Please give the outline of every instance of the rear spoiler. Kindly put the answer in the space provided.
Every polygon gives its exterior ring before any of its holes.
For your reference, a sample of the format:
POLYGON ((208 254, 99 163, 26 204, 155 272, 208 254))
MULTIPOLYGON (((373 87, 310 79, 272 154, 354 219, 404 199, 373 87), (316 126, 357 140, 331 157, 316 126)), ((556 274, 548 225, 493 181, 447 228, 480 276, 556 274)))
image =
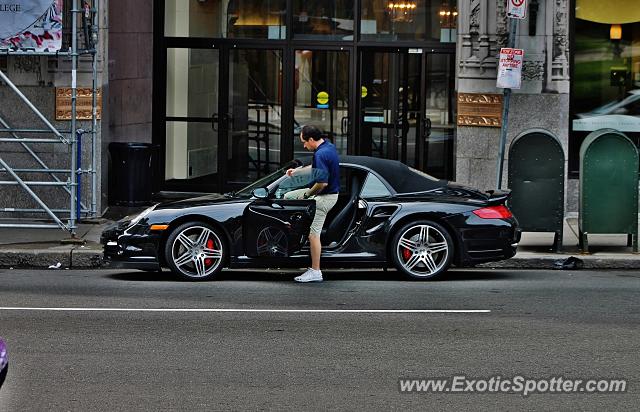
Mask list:
POLYGON ((511 190, 507 189, 505 190, 489 190, 485 192, 489 195, 487 200, 490 205, 500 205, 505 204, 508 199, 510 198, 511 194, 511 190))

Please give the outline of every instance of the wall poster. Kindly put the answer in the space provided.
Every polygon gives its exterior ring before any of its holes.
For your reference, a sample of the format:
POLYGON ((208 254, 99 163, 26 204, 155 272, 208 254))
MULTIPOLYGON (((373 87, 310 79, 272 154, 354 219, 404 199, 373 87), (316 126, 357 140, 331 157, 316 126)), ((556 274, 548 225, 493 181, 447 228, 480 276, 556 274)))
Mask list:
POLYGON ((63 0, 7 0, 0 2, 0 49, 25 50, 40 52, 52 52, 59 51, 62 46, 62 28, 63 0))

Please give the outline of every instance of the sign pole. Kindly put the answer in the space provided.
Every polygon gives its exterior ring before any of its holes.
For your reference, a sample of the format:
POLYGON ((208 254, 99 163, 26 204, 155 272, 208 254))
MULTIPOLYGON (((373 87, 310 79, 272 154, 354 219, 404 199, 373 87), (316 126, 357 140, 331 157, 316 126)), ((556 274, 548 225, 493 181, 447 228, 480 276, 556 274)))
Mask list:
MULTIPOLYGON (((496 188, 501 190, 502 184, 503 168, 504 154, 507 136, 507 127, 511 92, 511 88, 505 88, 503 92, 504 94, 504 99, 502 117, 501 133, 500 135, 499 150, 497 162, 497 167, 496 188)), ((518 18, 510 18, 510 28, 508 36, 508 48, 515 48, 515 41, 518 18)))

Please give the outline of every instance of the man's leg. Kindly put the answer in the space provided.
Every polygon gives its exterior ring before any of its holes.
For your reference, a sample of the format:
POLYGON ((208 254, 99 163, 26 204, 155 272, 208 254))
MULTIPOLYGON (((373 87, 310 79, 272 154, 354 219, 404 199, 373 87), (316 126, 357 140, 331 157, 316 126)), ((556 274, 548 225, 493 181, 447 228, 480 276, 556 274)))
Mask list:
POLYGON ((310 228, 309 240, 311 256, 311 268, 300 276, 295 278, 296 281, 301 282, 317 282, 323 280, 322 273, 320 269, 321 248, 321 241, 320 237, 322 228, 324 224, 328 211, 336 204, 338 196, 336 195, 330 195, 326 196, 319 196, 315 198, 316 202, 316 213, 310 228))
POLYGON ((311 259, 312 263, 311 264, 311 268, 315 270, 320 270, 321 245, 320 236, 314 234, 310 234, 309 237, 310 245, 311 259))
POLYGON ((283 198, 286 200, 299 200, 304 199, 303 195, 308 190, 305 188, 301 188, 303 189, 298 189, 290 191, 284 194, 283 198))

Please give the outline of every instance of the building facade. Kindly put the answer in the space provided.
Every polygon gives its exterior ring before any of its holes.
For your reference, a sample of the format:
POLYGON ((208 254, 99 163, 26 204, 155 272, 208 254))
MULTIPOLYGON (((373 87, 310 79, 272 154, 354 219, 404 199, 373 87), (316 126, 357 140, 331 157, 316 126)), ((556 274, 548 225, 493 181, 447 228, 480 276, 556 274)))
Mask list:
MULTIPOLYGON (((311 1, 307 0, 144 0, 133 2, 114 0, 101 3, 101 47, 100 83, 103 91, 103 114, 100 125, 100 209, 107 207, 109 171, 107 148, 110 142, 141 142, 157 144, 159 152, 154 188, 167 192, 223 192, 235 190, 274 170, 303 152, 297 137, 301 126, 309 122, 321 126, 341 153, 393 158, 440 178, 454 180, 486 190, 496 186, 500 117, 459 112, 463 104, 490 101, 503 93, 496 86, 498 53, 508 43, 507 1, 483 0, 428 0, 410 1, 354 0, 311 1)), ((532 129, 544 129, 559 140, 565 155, 565 212, 574 214, 578 209, 579 145, 589 131, 615 125, 638 144, 640 111, 640 19, 635 1, 619 0, 606 7, 592 0, 528 0, 527 17, 518 23, 515 46, 524 50, 522 88, 513 91, 509 112, 505 172, 508 167, 508 146, 515 137, 532 129)), ((10 56, 0 59, 0 65, 52 113, 52 89, 68 82, 69 74, 60 58, 37 58, 39 69, 25 70, 20 58, 10 56)), ((22 121, 19 111, 13 110, 9 94, 1 87, 2 111, 9 110, 13 123, 22 121)), ((81 65, 79 82, 87 82, 86 67, 81 65)), ((504 172, 503 187, 509 186, 504 172)), ((6 154, 19 159, 19 153, 6 154)))

